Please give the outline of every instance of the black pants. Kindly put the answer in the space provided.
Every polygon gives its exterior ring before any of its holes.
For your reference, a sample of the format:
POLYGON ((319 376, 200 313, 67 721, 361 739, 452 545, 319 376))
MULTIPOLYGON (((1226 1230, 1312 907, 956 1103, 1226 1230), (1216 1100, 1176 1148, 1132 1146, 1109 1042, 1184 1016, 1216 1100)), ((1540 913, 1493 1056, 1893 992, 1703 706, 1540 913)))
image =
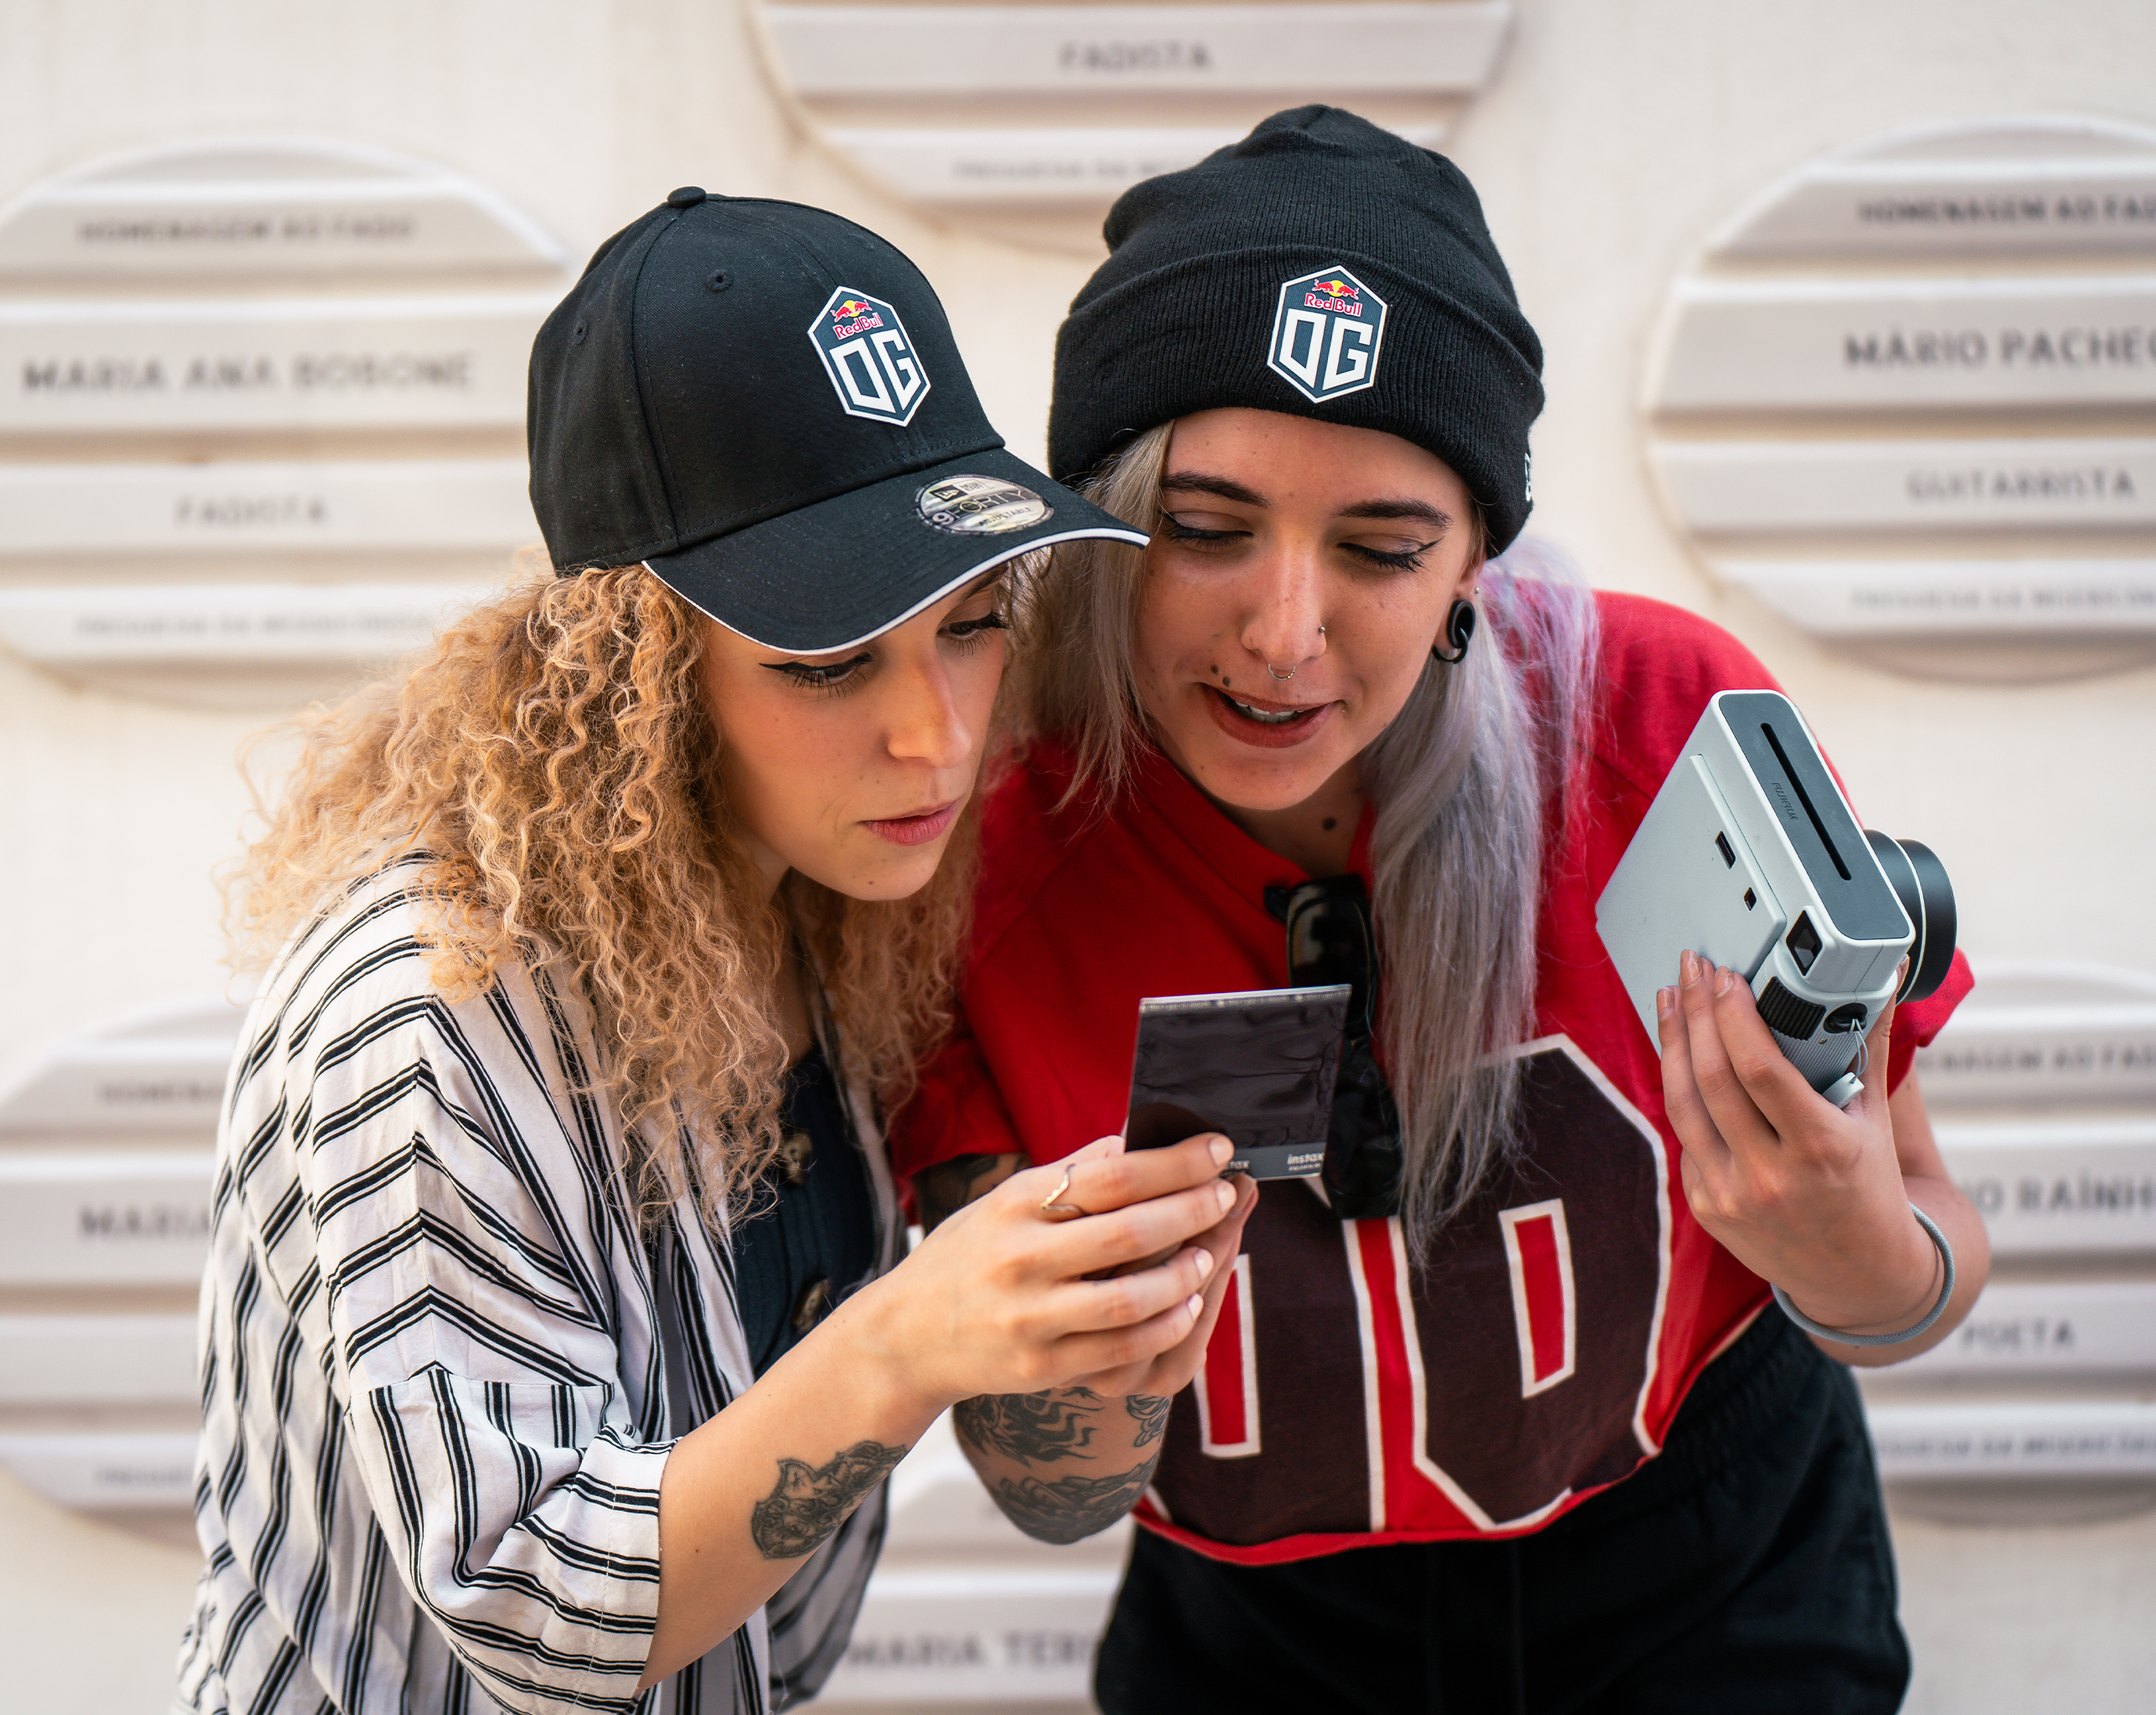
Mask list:
POLYGON ((1096 1696, 1107 1715, 1284 1710, 1458 1715, 1884 1715, 1900 1707, 1910 1675, 1887 1528, 1869 1439, 1852 1379, 1771 1308, 1694 1386, 1658 1460, 1539 1532, 1505 1541, 1378 1545, 1269 1568, 1214 1562, 1142 1530, 1097 1661, 1096 1696))

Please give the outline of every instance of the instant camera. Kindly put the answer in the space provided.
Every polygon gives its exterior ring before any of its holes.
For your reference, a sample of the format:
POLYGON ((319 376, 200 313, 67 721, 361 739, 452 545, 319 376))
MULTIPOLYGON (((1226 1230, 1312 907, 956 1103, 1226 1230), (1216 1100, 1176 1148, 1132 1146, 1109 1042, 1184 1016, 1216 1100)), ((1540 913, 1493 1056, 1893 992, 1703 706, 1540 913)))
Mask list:
POLYGON ((1651 1039, 1657 1039, 1655 991, 1678 981, 1680 955, 1687 949, 1749 980, 1762 1019, 1811 1087, 1840 1107, 1860 1091, 1865 1036, 1889 999, 1922 999, 1944 981, 1953 950, 1957 916, 1946 870, 1927 846, 1860 829, 1794 705, 1776 692, 1730 691, 1713 697, 1598 902, 1598 930, 1651 1039))

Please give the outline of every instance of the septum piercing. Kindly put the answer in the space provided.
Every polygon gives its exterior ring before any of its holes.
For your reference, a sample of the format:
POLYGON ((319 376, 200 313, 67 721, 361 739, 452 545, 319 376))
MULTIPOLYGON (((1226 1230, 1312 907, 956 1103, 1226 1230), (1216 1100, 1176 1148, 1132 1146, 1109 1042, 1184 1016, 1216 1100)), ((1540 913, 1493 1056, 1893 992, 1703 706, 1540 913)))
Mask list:
MULTIPOLYGON (((1268 661, 1266 664, 1268 673, 1275 681, 1286 682, 1294 677, 1299 667, 1291 667, 1285 673, 1282 672, 1268 661)), ((1326 636, 1325 626, 1320 625, 1318 628, 1318 635, 1321 640, 1326 636)))

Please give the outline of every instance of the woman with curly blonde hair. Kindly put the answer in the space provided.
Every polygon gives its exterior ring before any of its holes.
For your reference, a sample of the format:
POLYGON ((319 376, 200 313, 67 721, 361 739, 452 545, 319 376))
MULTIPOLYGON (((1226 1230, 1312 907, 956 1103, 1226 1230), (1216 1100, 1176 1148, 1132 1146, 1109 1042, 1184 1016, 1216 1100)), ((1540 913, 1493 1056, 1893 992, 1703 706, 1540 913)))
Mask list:
POLYGON ((813 1694, 842 1651, 882 1535, 881 1481, 937 1414, 958 1399, 1078 1385, 1147 1398, 1182 1386, 1211 1328, 1237 1226, 1217 1139, 1125 1160, 1108 1141, 1073 1167, 1017 1176, 905 1259, 879 1122, 941 1033, 972 879, 977 777, 992 754, 1018 560, 1058 539, 1135 533, 1009 456, 982 415, 932 291, 904 258, 862 229, 817 210, 682 190, 607 244, 538 336, 531 370, 532 492, 552 562, 450 628, 407 673, 304 722, 299 763, 240 877, 239 941, 268 970, 234 1063, 222 1132, 200 1342, 204 1418, 195 1508, 207 1562, 180 1661, 180 1705, 195 1711, 760 1710, 813 1694))

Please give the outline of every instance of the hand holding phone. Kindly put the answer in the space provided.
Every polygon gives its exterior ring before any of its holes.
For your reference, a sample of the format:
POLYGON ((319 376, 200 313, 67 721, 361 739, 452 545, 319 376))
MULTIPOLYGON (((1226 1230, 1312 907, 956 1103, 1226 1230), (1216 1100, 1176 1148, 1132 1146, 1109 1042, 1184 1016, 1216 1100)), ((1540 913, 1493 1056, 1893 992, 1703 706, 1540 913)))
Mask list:
POLYGON ((1223 1172, 1247 1173, 1254 1179, 1316 1177, 1322 1169, 1351 989, 1343 985, 1144 998, 1141 1002, 1125 1134, 1127 1148, 1139 1150, 1172 1144, 1198 1132, 1217 1131, 1227 1137, 1237 1152, 1223 1172))

